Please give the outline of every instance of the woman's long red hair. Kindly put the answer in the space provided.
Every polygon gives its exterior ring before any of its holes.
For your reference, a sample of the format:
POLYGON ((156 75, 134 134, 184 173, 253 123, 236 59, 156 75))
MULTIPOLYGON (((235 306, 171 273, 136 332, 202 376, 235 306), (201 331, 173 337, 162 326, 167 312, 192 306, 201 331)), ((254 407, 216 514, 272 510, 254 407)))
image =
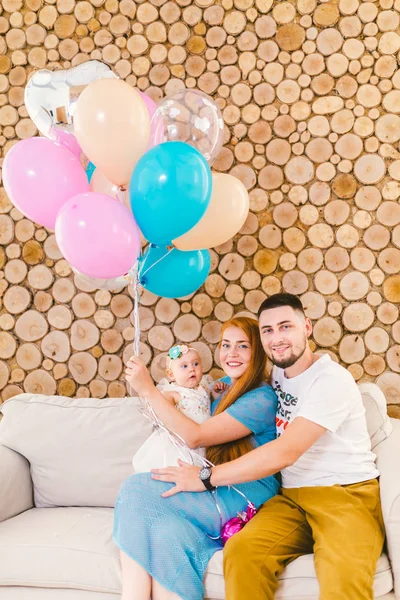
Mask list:
MULTIPOLYGON (((216 415, 221 413, 232 405, 242 396, 246 393, 260 386, 266 378, 266 356, 261 343, 258 324, 257 320, 249 317, 237 317, 228 321, 223 325, 221 333, 221 341, 225 330, 229 327, 236 327, 242 330, 246 335, 249 340, 252 352, 250 365, 246 371, 232 386, 220 401, 214 413, 216 415)), ((206 454, 208 460, 216 465, 231 461, 251 451, 253 448, 251 441, 251 434, 241 439, 226 443, 209 447, 206 454)))

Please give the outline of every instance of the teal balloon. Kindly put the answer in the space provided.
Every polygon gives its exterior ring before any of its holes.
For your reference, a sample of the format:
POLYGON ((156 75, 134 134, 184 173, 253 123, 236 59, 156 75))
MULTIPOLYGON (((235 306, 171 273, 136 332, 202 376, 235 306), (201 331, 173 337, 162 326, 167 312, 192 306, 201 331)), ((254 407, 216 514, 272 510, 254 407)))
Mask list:
POLYGON ((156 245, 167 245, 174 239, 189 231, 203 216, 209 204, 212 190, 212 176, 210 168, 202 155, 194 148, 188 144, 181 142, 167 142, 156 146, 143 155, 137 164, 133 172, 130 184, 130 201, 133 214, 137 223, 145 238, 156 245))
POLYGON ((88 165, 86 168, 86 173, 88 178, 89 184, 96 168, 94 164, 91 162, 90 161, 88 165))
POLYGON ((182 251, 175 248, 171 250, 164 246, 156 246, 151 243, 139 263, 139 279, 144 288, 156 295, 168 298, 179 298, 195 292, 205 281, 209 273, 211 265, 210 254, 208 250, 182 251))

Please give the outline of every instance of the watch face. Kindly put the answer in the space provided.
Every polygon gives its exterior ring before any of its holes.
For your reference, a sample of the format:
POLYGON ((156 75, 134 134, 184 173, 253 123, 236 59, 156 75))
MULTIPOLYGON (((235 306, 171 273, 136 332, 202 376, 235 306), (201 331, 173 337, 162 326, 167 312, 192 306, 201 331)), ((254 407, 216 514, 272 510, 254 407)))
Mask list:
POLYGON ((199 478, 202 480, 204 480, 210 477, 211 475, 211 471, 209 468, 205 467, 201 469, 199 473, 199 478))

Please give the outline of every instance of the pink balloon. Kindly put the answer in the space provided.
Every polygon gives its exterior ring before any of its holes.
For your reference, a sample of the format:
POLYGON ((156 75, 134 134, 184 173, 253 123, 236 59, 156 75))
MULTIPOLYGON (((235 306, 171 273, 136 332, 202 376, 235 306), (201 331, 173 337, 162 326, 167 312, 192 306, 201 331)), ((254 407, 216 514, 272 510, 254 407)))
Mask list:
POLYGON ((104 194, 90 192, 73 196, 61 209, 57 218, 55 230, 56 239, 59 247, 66 260, 81 273, 96 278, 116 278, 128 273, 139 256, 140 248, 140 236, 138 228, 131 214, 125 206, 104 194))
POLYGON ((82 154, 82 150, 76 138, 72 133, 59 129, 53 128, 52 132, 54 141, 68 149, 71 152, 80 160, 82 154))
POLYGON ((49 229, 54 229, 57 215, 60 209, 71 196, 89 191, 89 185, 86 174, 78 159, 69 150, 46 138, 35 137, 22 140, 12 147, 5 157, 3 165, 3 179, 5 189, 10 199, 20 212, 33 221, 49 229))
POLYGON ((148 150, 152 148, 157 145, 161 144, 164 140, 164 133, 163 122, 161 117, 159 117, 153 121, 152 119, 157 107, 156 103, 147 95, 141 91, 137 90, 140 96, 146 105, 151 121, 151 125, 150 138, 149 143, 148 150))

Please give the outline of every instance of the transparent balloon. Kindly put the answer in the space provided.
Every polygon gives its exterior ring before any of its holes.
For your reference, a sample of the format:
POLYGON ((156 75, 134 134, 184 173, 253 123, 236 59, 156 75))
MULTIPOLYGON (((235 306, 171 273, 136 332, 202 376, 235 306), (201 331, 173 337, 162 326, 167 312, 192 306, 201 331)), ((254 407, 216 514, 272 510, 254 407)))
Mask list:
POLYGON ((221 112, 217 105, 211 97, 201 91, 185 89, 160 101, 152 119, 152 127, 155 131, 157 138, 163 141, 178 141, 185 142, 196 148, 204 157, 211 166, 215 160, 223 146, 224 130, 224 125, 221 112))
POLYGON ((96 60, 90 60, 68 70, 61 70, 51 71, 44 69, 36 71, 29 80, 25 90, 25 96, 24 101, 30 117, 42 135, 64 145, 68 145, 68 138, 71 145, 75 143, 73 122, 75 109, 78 98, 88 84, 99 79, 110 78, 114 79, 119 77, 106 64, 96 60))
POLYGON ((81 273, 73 267, 71 266, 72 270, 75 274, 75 275, 79 289, 84 289, 87 291, 101 290, 120 291, 133 281, 133 269, 125 275, 117 278, 108 279, 94 278, 81 273))

